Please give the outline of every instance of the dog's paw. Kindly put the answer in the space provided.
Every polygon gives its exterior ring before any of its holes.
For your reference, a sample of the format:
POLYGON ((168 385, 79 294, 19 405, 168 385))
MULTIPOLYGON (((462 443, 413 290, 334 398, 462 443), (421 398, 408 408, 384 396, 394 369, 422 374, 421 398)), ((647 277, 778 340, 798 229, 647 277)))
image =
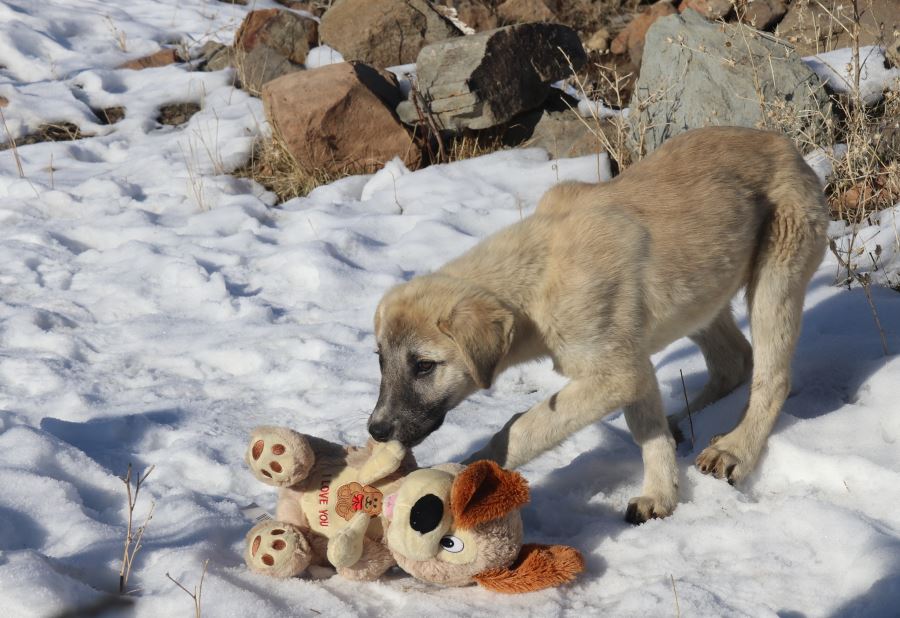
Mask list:
POLYGON ((308 442, 304 436, 288 429, 277 427, 258 427, 253 431, 246 455, 246 460, 255 477, 266 484, 281 487, 288 487, 304 479, 311 469, 314 459, 314 455, 308 442))
POLYGON ((650 496, 642 496, 630 499, 626 512, 625 518, 627 522, 636 525, 642 524, 650 519, 666 517, 671 514, 674 509, 674 505, 671 505, 664 501, 650 496))
POLYGON ((300 574, 311 562, 311 552, 309 543, 300 529, 290 524, 268 521, 255 526, 248 534, 245 558, 248 567, 257 572, 276 577, 290 577, 300 574))
POLYGON ((725 447, 720 440, 714 438, 710 445, 704 449, 696 459, 695 464, 700 471, 705 474, 710 474, 717 478, 726 480, 733 485, 741 480, 747 473, 741 459, 725 447))

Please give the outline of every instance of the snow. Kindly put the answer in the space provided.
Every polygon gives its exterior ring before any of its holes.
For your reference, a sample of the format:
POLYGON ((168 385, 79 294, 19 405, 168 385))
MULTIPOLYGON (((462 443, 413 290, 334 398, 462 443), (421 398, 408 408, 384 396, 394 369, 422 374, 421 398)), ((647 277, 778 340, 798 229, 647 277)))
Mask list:
MULTIPOLYGON (((336 441, 360 444, 379 383, 371 321, 378 300, 387 287, 432 269, 533 210, 542 191, 561 179, 605 180, 597 157, 552 161, 539 149, 509 151, 411 172, 396 160, 374 175, 345 178, 280 206, 261 186, 228 174, 246 159, 253 139, 268 131, 259 101, 233 88, 231 72, 195 73, 180 65, 142 71, 115 71, 117 64, 178 40, 192 49, 210 39, 228 41, 248 7, 202 0, 107 2, 59 0, 38 3, 0 1, 0 93, 11 100, 3 115, 14 137, 47 122, 70 120, 94 137, 18 148, 26 178, 18 178, 12 150, 0 152, 0 603, 8 616, 45 616, 95 602, 117 587, 127 513, 122 475, 130 462, 139 470, 156 465, 141 493, 134 519, 140 523, 156 503, 130 582, 136 607, 118 614, 153 617, 189 614, 193 601, 165 577, 167 573, 192 589, 209 560, 203 591, 203 616, 328 615, 613 615, 675 615, 677 605, 685 616, 895 615, 900 599, 900 404, 900 295, 882 286, 870 289, 892 356, 885 356, 864 290, 836 286, 838 263, 828 255, 810 285, 792 392, 757 471, 738 489, 700 474, 691 462, 709 438, 734 424, 748 395, 744 387, 695 418, 696 448, 680 450, 681 503, 672 517, 634 528, 622 521, 627 499, 640 491, 642 460, 620 414, 586 429, 522 469, 532 485, 532 502, 523 510, 528 540, 573 544, 586 555, 588 571, 571 587, 507 598, 476 588, 443 590, 394 572, 377 583, 351 583, 334 576, 277 581, 249 573, 241 562, 242 537, 250 525, 240 509, 253 501, 271 510, 276 494, 253 479, 242 464, 243 443, 254 424, 282 424, 336 441), (154 120, 160 104, 197 101, 203 109, 182 127, 160 127, 154 120), (89 108, 123 104, 127 117, 113 126, 100 125, 89 108), (106 16, 127 36, 123 52, 106 16)), ((558 389, 563 380, 544 361, 512 370, 450 414, 444 427, 415 450, 424 466, 458 459, 482 444, 507 418, 558 389)), ((668 410, 677 410, 683 398, 679 370, 694 394, 706 379, 702 357, 688 341, 679 341, 653 358, 668 410)), ((882 246, 878 272, 898 280, 897 207, 873 219, 855 241, 882 246)), ((849 242, 849 231, 835 224, 830 232, 839 244, 849 242)), ((746 333, 746 307, 736 299, 736 316, 746 333)))
MULTIPOLYGON (((881 100, 885 89, 896 90, 900 89, 900 68, 889 68, 884 51, 880 46, 860 46, 859 51, 859 95, 866 104, 874 104, 881 100)), ((855 87, 855 77, 853 55, 851 48, 843 48, 803 58, 808 67, 818 75, 834 92, 845 93, 852 92, 855 87)))

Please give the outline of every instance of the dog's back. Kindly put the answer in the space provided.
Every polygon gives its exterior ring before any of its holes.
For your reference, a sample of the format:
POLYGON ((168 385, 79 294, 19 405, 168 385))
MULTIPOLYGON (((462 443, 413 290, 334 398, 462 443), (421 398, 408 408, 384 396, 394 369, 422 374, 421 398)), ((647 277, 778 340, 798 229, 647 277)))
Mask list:
POLYGON ((574 239, 592 236, 592 242, 578 242, 579 255, 575 258, 596 274, 598 260, 616 269, 629 268, 641 279, 646 307, 653 319, 655 333, 650 348, 657 349, 710 321, 743 285, 753 284, 764 246, 770 258, 797 259, 797 253, 817 254, 816 263, 824 250, 828 216, 820 182, 791 142, 778 134, 741 128, 721 127, 689 132, 673 139, 611 181, 603 184, 563 183, 547 192, 536 210, 534 225, 542 226, 552 219, 556 242, 572 246, 574 239))

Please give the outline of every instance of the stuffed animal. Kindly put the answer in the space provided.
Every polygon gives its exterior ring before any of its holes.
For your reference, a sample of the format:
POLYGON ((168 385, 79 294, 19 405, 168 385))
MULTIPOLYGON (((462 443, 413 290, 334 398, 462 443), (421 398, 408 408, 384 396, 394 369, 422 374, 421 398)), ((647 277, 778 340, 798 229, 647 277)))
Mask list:
POLYGON ((418 579, 450 587, 477 583, 488 589, 507 593, 526 592, 567 583, 583 570, 582 556, 570 546, 523 545, 520 509, 530 498, 525 478, 486 460, 466 466, 451 464, 417 470, 413 457, 399 442, 376 443, 371 441, 363 448, 346 447, 279 427, 261 427, 254 429, 245 457, 255 477, 264 483, 280 488, 275 520, 259 523, 248 533, 245 559, 251 570, 277 577, 299 576, 309 565, 333 565, 341 576, 358 580, 374 580, 396 564, 418 579))

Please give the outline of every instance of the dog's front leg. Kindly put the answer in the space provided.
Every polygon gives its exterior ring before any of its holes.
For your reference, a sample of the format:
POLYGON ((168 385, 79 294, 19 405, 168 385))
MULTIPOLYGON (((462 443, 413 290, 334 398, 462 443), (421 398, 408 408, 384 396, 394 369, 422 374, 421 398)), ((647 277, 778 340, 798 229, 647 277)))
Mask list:
POLYGON ((663 517, 671 513, 677 501, 677 468, 675 462, 675 444, 664 415, 657 382, 648 359, 639 369, 628 371, 619 367, 614 370, 598 372, 604 377, 576 378, 557 393, 528 410, 513 417, 490 441, 485 447, 468 458, 467 463, 488 458, 505 467, 513 468, 523 464, 558 444, 567 437, 619 408, 625 407, 626 419, 637 443, 641 446, 645 469, 643 495, 630 501, 626 518, 633 523, 640 523, 652 517, 663 517))

